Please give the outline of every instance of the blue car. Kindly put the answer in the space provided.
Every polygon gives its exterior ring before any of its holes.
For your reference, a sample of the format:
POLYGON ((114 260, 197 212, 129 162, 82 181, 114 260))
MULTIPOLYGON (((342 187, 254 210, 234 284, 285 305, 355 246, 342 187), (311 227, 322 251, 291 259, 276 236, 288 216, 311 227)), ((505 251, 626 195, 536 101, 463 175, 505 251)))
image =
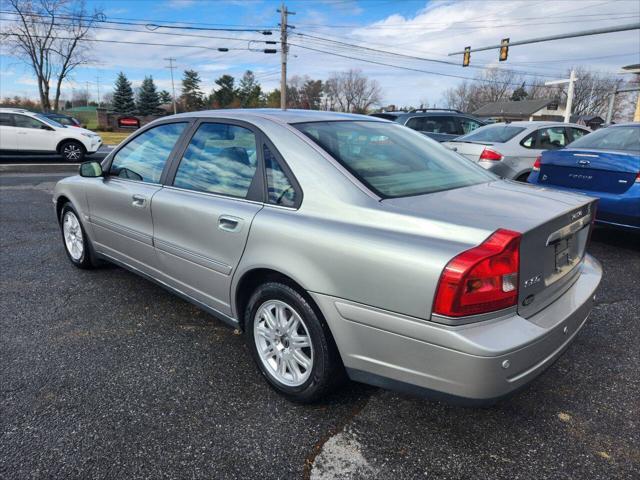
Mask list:
POLYGON ((573 142, 563 149, 546 151, 536 159, 532 172, 528 179, 529 183, 580 193, 599 198, 596 217, 597 223, 640 230, 640 123, 630 123, 611 126, 587 135, 573 142))

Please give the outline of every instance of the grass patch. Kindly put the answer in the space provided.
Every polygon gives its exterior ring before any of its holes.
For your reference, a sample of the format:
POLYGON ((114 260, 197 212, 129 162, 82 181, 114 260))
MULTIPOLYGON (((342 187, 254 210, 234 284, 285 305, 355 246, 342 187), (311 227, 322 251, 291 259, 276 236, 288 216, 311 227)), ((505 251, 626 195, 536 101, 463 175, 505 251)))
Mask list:
POLYGON ((110 145, 114 145, 118 144, 128 137, 131 133, 121 132, 97 132, 102 138, 104 144, 110 145))

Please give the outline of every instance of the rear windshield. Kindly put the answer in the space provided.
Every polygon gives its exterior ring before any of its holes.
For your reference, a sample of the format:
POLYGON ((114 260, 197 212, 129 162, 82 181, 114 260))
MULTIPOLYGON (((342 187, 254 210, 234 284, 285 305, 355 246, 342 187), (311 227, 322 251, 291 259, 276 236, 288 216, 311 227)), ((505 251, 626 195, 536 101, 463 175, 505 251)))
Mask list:
POLYGON ((371 190, 383 198, 391 198, 424 194, 483 183, 497 179, 494 175, 436 142, 421 134, 396 124, 370 121, 332 121, 295 124, 294 126, 306 135, 339 162, 371 190))
POLYGON ((616 127, 602 129, 584 136, 576 140, 569 145, 573 148, 582 148, 625 151, 640 152, 640 127, 629 126, 629 127, 620 126, 616 127))
POLYGON ((485 142, 498 143, 503 143, 508 141, 525 130, 525 128, 504 124, 492 124, 477 129, 470 133, 457 138, 455 141, 485 142))

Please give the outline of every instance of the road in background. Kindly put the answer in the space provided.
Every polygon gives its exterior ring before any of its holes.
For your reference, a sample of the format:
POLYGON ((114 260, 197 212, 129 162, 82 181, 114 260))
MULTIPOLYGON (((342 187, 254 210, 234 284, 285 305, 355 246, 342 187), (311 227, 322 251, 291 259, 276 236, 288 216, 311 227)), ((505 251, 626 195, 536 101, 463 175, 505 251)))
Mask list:
POLYGON ((270 389, 253 364, 243 338, 221 322, 152 283, 112 265, 93 271, 75 269, 65 256, 51 201, 51 190, 59 175, 0 174, 0 289, 0 372, 0 478, 188 478, 449 479, 625 479, 640 478, 640 368, 640 321, 640 256, 638 235, 598 228, 593 234, 589 251, 604 264, 604 277, 591 318, 564 355, 525 390, 492 408, 462 408, 352 383, 320 404, 306 406, 289 403, 270 389))
MULTIPOLYGON (((0 154, 0 165, 7 164, 38 164, 59 163, 73 165, 73 163, 64 162, 59 155, 4 155, 0 154)), ((103 145, 98 151, 93 154, 85 156, 85 160, 91 160, 102 161, 114 147, 103 145)))

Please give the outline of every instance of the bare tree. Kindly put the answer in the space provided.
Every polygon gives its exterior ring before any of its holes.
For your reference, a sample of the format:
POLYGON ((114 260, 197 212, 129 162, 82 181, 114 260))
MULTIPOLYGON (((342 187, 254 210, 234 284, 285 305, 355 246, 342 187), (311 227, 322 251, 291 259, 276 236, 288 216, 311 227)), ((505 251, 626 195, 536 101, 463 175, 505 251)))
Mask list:
POLYGON ((89 40, 92 26, 103 17, 102 12, 95 10, 92 14, 88 13, 84 0, 8 0, 7 3, 14 13, 16 20, 3 22, 6 26, 2 30, 0 37, 15 55, 31 67, 35 74, 38 86, 41 106, 44 111, 58 110, 62 83, 74 69, 81 65, 89 63, 87 39, 89 40), (55 86, 53 107, 50 98, 52 82, 55 86))
POLYGON ((332 110, 357 113, 365 113, 374 105, 380 104, 382 97, 381 88, 379 84, 376 80, 371 80, 364 76, 360 70, 352 69, 346 72, 334 73, 326 80, 324 90, 327 98, 325 104, 332 110))

